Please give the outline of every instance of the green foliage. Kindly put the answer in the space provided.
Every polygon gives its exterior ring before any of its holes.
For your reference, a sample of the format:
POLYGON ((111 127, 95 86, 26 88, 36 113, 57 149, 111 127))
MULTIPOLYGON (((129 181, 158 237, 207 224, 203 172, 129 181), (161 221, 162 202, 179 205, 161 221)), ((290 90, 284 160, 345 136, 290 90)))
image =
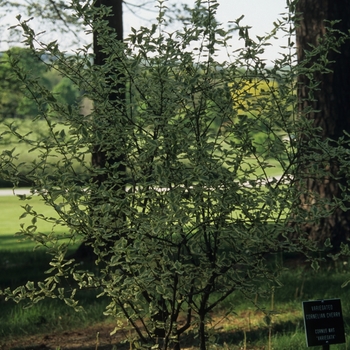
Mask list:
MULTIPOLYGON (((108 58, 102 66, 94 66, 87 48, 83 48, 72 57, 59 51, 56 41, 46 45, 37 41, 27 22, 21 22, 27 44, 39 57, 46 52, 56 59, 52 66, 72 81, 85 98, 95 101, 91 113, 85 117, 80 113, 79 106, 61 102, 53 92, 27 73, 24 67, 15 64, 16 74, 32 93, 39 111, 37 119, 45 120, 48 132, 37 140, 10 130, 39 153, 38 158, 26 165, 26 178, 47 204, 56 210, 57 217, 46 217, 26 202, 24 216, 32 217, 31 224, 21 226, 21 233, 45 247, 52 256, 47 279, 37 283, 30 282, 14 290, 6 289, 0 293, 17 302, 27 298, 34 303, 46 298, 57 298, 79 310, 79 305, 75 297, 76 289, 95 288, 110 301, 104 314, 129 321, 136 331, 135 345, 144 348, 156 347, 166 349, 181 343, 182 335, 191 328, 198 330, 200 349, 206 349, 209 339, 207 326, 210 313, 234 292, 248 299, 267 295, 278 282, 278 271, 265 260, 275 251, 309 253, 316 249, 298 227, 307 220, 313 222, 332 208, 316 208, 312 217, 297 209, 303 185, 293 186, 299 181, 298 164, 308 158, 314 160, 345 151, 344 144, 315 143, 312 157, 308 153, 300 154, 301 144, 298 135, 306 129, 312 135, 312 126, 297 109, 295 77, 309 69, 321 69, 322 65, 309 68, 296 66, 293 57, 283 54, 270 69, 260 57, 270 37, 249 38, 249 29, 240 26, 238 19, 235 26, 246 45, 226 62, 216 62, 216 52, 221 47, 226 47, 233 30, 224 30, 214 18, 218 3, 198 1, 185 19, 181 30, 168 32, 165 9, 160 1, 158 23, 149 28, 134 29, 124 43, 117 41, 103 17, 110 11, 102 6, 99 10, 74 2, 75 9, 88 28, 97 32, 98 40, 108 58), (68 228, 65 237, 74 242, 82 240, 92 247, 100 271, 85 270, 73 259, 67 258, 68 243, 52 231, 49 235, 38 230, 38 219, 68 228), (247 80, 264 90, 257 99, 247 87, 247 80), (280 178, 269 178, 269 168, 277 163, 282 172, 280 178), (75 281, 75 289, 64 290, 62 281, 70 277, 75 281), (90 152, 101 159, 93 167, 90 163, 90 152), (76 172, 76 162, 84 172, 76 172), (232 100, 238 90, 239 100, 232 100), (296 233, 297 239, 288 238, 296 233)), ((16 183, 21 180, 15 161, 17 157, 13 151, 7 150, 1 154, 0 167, 1 176, 16 183)), ((286 15, 285 22, 275 26, 285 28, 295 19, 286 15)), ((315 175, 321 167, 315 162, 315 175)), ((349 166, 344 158, 344 168, 349 166)))
POLYGON ((36 55, 34 55, 30 49, 12 48, 3 55, 1 59, 0 70, 1 81, 0 90, 0 109, 1 113, 0 118, 11 117, 22 117, 26 115, 35 115, 38 113, 38 109, 34 101, 27 96, 22 92, 25 90, 23 84, 19 79, 15 77, 13 69, 11 69, 11 64, 15 64, 29 74, 33 74, 33 76, 39 76, 43 74, 45 70, 45 66, 39 61, 36 55))
POLYGON ((65 103, 70 106, 77 104, 80 93, 76 86, 66 77, 62 78, 59 83, 53 88, 52 92, 60 103, 65 103))
MULTIPOLYGON (((4 346, 7 341, 11 339, 17 339, 23 335, 54 332, 65 330, 82 328, 104 320, 103 311, 107 304, 107 300, 103 299, 96 299, 97 291, 86 290, 79 292, 78 296, 81 303, 84 307, 84 313, 76 313, 72 308, 58 300, 48 299, 31 307, 30 302, 25 304, 16 304, 12 301, 6 303, 2 301, 1 305, 0 324, 0 343, 4 346)), ((26 284, 29 279, 36 282, 41 281, 45 276, 44 270, 51 259, 42 249, 33 252, 32 249, 22 250, 14 245, 10 247, 3 246, 1 240, 0 247, 1 251, 0 264, 1 271, 3 272, 0 278, 0 287, 10 287, 14 289, 22 284, 26 284)))
MULTIPOLYGON (((308 268, 296 267, 281 274, 280 278, 283 288, 276 288, 274 296, 274 304, 275 314, 272 320, 272 348, 279 349, 306 349, 305 334, 303 327, 301 301, 337 297, 341 299, 345 324, 347 333, 348 315, 350 306, 348 289, 340 286, 350 271, 346 260, 338 263, 327 265, 328 271, 324 269, 316 273, 308 268)), ((66 305, 57 300, 48 300, 37 304, 30 308, 23 308, 23 304, 15 305, 11 302, 2 303, 2 311, 0 317, 0 342, 4 345, 13 337, 20 341, 20 336, 36 334, 70 330, 74 334, 74 330, 80 330, 84 327, 103 322, 112 330, 113 318, 103 318, 102 312, 106 306, 106 299, 96 299, 93 291, 80 291, 79 300, 86 312, 82 313, 76 313, 66 305)), ((249 300, 241 298, 240 292, 236 292, 224 301, 218 311, 214 313, 212 322, 216 327, 214 343, 217 349, 242 349, 244 340, 248 347, 264 347, 269 343, 267 325, 263 322, 264 314, 261 310, 270 310, 271 304, 270 298, 265 300, 258 300, 260 309, 253 308, 249 300), (218 321, 221 326, 218 330, 218 321)), ((49 263, 50 257, 41 250, 18 252, 14 245, 9 252, 1 251, 0 266, 1 270, 6 272, 1 275, 0 286, 10 286, 14 288, 30 279, 33 281, 42 279, 44 263, 49 263)), ((278 261, 282 264, 288 260, 279 256, 278 261)), ((125 333, 126 325, 121 331, 125 333)), ((190 343, 187 337, 187 345, 190 343)))
MULTIPOLYGON (((21 200, 18 196, 0 196, 0 204, 2 216, 0 231, 0 250, 18 250, 33 249, 36 245, 36 241, 30 241, 16 235, 15 234, 18 230, 20 222, 26 225, 31 223, 32 218, 28 216, 19 220, 19 219, 23 213, 23 206, 25 205, 26 201, 21 200)), ((42 201, 40 197, 35 195, 30 200, 30 204, 34 207, 36 211, 42 214, 46 217, 57 217, 55 210, 51 207, 47 206, 44 201, 42 201)), ((41 220, 37 222, 38 228, 41 232, 48 233, 52 230, 52 223, 41 220)), ((55 233, 63 235, 66 230, 66 227, 55 226, 55 233)))
POLYGON ((15 47, 10 49, 2 55, 0 66, 0 119, 3 120, 9 118, 23 118, 28 117, 35 118, 40 112, 36 99, 40 96, 40 92, 32 90, 30 86, 27 86, 24 82, 27 78, 37 80, 44 87, 57 95, 60 102, 71 104, 77 104, 80 93, 67 77, 62 78, 56 69, 48 70, 49 65, 47 65, 48 59, 47 55, 37 56, 28 48, 23 48, 15 47))
MULTIPOLYGON (((1 136, 0 141, 0 153, 2 152, 11 158, 12 165, 10 166, 16 167, 17 175, 19 181, 16 185, 27 187, 31 185, 31 180, 27 176, 29 170, 27 165, 38 160, 41 153, 41 149, 32 146, 40 140, 47 138, 52 129, 44 120, 32 119, 26 118, 22 119, 16 118, 6 118, 3 123, 0 124, 0 132, 1 136), (20 136, 25 134, 25 137, 20 136)), ((1 175, 0 178, 0 187, 12 187, 13 179, 9 178, 7 182, 1 175)), ((60 152, 56 152, 53 148, 51 155, 56 160, 61 160, 65 157, 60 152)), ((85 170, 78 167, 80 165, 76 162, 74 163, 75 171, 82 172, 85 170)), ((50 176, 50 171, 47 169, 46 174, 50 176)), ((65 132, 68 132, 68 127, 64 127, 65 132)), ((55 171, 55 169, 51 167, 51 173, 55 171)), ((3 170, 6 171, 5 164, 3 170)), ((11 165, 7 163, 6 167, 11 165)))

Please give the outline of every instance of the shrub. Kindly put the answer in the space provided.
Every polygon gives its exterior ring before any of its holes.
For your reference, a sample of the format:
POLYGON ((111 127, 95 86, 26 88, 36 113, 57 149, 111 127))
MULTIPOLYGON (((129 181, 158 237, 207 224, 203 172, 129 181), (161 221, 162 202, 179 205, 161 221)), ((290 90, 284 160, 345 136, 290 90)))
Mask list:
MULTIPOLYGON (((223 29, 214 18, 218 3, 212 0, 208 5, 197 4, 183 24, 182 30, 167 32, 165 10, 161 2, 158 23, 149 28, 135 29, 124 43, 119 42, 96 12, 107 13, 108 9, 83 8, 75 1, 75 9, 88 26, 97 30, 99 42, 108 58, 103 66, 94 66, 87 48, 83 48, 74 56, 65 56, 54 42, 46 45, 36 41, 26 22, 22 23, 29 47, 37 47, 35 54, 48 53, 55 58, 55 66, 84 93, 83 98, 95 101, 91 113, 83 116, 76 105, 65 105, 35 80, 26 77, 22 69, 14 64, 18 76, 35 94, 38 106, 49 104, 50 109, 41 109, 40 119, 45 120, 50 134, 32 143, 33 149, 40 150, 39 158, 28 164, 28 178, 47 204, 54 207, 60 219, 46 218, 26 203, 24 215, 32 215, 32 224, 21 228, 21 233, 47 247, 52 259, 46 280, 36 285, 31 282, 13 291, 1 291, 6 297, 18 301, 27 298, 34 303, 44 298, 60 298, 73 307, 80 309, 75 296, 76 288, 95 288, 111 300, 105 314, 115 317, 121 327, 125 319, 136 329, 132 341, 140 347, 179 348, 184 333, 190 329, 197 332, 201 350, 205 349, 209 341, 207 327, 211 312, 234 292, 239 292, 243 298, 268 295, 272 287, 278 284, 278 271, 266 261, 274 252, 311 252, 314 246, 301 232, 296 240, 288 239, 288 233, 298 231, 299 214, 291 213, 291 209, 297 206, 301 188, 292 185, 297 178, 297 165, 300 160, 298 138, 293 139, 308 122, 298 113, 295 91, 295 76, 301 71, 290 55, 282 55, 270 69, 259 56, 267 43, 268 37, 253 41, 247 29, 236 25, 246 44, 231 62, 216 62, 216 51, 227 43, 232 31, 223 29), (66 256, 68 245, 61 242, 61 238, 82 239, 93 251, 98 271, 84 270, 80 264, 66 256), (233 98, 238 82, 245 82, 251 79, 262 81, 267 92, 252 100, 250 89, 241 89, 238 103, 233 98), (37 220, 44 220, 67 227, 66 235, 37 233, 37 220), (269 178, 269 172, 274 163, 281 169, 280 178, 269 178), (63 288, 63 282, 72 278, 75 282, 73 290, 63 288), (90 176, 83 177, 74 170, 75 162, 90 176), (265 136, 259 148, 255 137, 257 133, 265 136), (94 162, 90 164, 91 151, 94 162)), ((15 182, 19 181, 12 151, 4 151, 1 157, 1 175, 15 182)), ((293 19, 290 15, 280 24, 283 28, 293 19)))

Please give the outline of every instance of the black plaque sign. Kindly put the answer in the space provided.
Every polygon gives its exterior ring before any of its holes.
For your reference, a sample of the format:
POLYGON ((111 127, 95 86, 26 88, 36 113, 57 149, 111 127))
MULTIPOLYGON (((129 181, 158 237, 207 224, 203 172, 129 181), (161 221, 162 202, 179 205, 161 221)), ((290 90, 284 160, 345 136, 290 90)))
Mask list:
POLYGON ((308 301, 302 302, 307 345, 307 347, 334 344, 345 343, 345 336, 343 319, 340 299, 330 299, 326 300, 308 301))

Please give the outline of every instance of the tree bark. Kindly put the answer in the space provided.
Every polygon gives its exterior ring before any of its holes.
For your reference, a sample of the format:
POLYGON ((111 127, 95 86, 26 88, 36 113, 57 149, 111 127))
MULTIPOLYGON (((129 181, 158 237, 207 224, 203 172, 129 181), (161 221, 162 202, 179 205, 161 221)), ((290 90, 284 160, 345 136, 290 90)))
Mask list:
MULTIPOLYGON (((96 7, 106 6, 107 7, 111 7, 111 14, 108 18, 109 27, 115 31, 118 40, 123 41, 123 23, 122 0, 97 0, 95 4, 96 7)), ((122 162, 123 156, 118 157, 114 159, 107 155, 108 152, 100 150, 100 145, 95 145, 92 155, 92 163, 93 167, 104 167, 106 163, 122 162)), ((103 47, 98 43, 99 33, 95 31, 93 36, 94 64, 101 66, 103 65, 108 57, 103 51, 103 47)), ((109 102, 115 102, 122 104, 125 102, 125 93, 120 91, 123 90, 123 83, 119 83, 119 85, 114 87, 113 92, 109 94, 109 102)), ((106 179, 106 175, 102 176, 98 176, 95 180, 99 183, 103 183, 106 179)), ((111 127, 113 127, 113 116, 106 116, 111 127)), ((124 172, 125 168, 121 166, 120 170, 124 172)), ((116 73, 122 74, 122 72, 118 72, 116 73)), ((108 129, 108 126, 104 127, 108 129)), ((106 77, 107 81, 108 77, 106 77)))
MULTIPOLYGON (((125 156, 122 152, 115 156, 110 154, 117 154, 113 148, 109 150, 96 143, 93 147, 91 158, 92 167, 103 169, 112 164, 118 164, 117 171, 122 177, 125 176, 125 167, 124 162, 125 156)), ((107 18, 109 27, 115 32, 118 40, 123 41, 123 21, 122 0, 97 0, 95 3, 95 7, 107 6, 111 8, 111 14, 107 18)), ((103 50, 103 45, 100 44, 99 39, 99 32, 94 31, 93 36, 94 64, 100 66, 104 65, 108 55, 103 50)), ((91 246, 88 241, 82 243, 71 257, 76 259, 78 261, 93 261, 96 257, 91 246)), ((124 105, 125 101, 125 96, 123 82, 119 82, 117 86, 113 86, 112 92, 109 94, 108 99, 111 104, 115 104, 117 109, 124 105)), ((108 130, 112 130, 115 126, 115 115, 108 115, 104 117, 103 132, 107 133, 108 130)), ((109 175, 107 171, 105 171, 101 174, 94 176, 93 180, 97 185, 98 187, 104 183, 108 179, 109 175)), ((92 207, 102 199, 94 199, 94 194, 92 194, 92 207)), ((118 74, 122 77, 122 72, 113 72, 118 74)), ((106 79, 108 82, 109 78, 107 75, 106 79)), ((114 190, 119 189, 114 186, 114 190)), ((110 242, 106 245, 110 247, 110 242)), ((93 212, 93 208, 89 209, 93 212)), ((113 84, 110 80, 110 84, 113 84)))
MULTIPOLYGON (((329 61, 335 61, 329 65, 333 72, 327 74, 315 73, 316 80, 320 82, 319 89, 314 92, 314 102, 306 101, 309 91, 307 87, 309 82, 307 76, 300 76, 298 82, 300 87, 298 92, 301 110, 311 105, 313 110, 320 111, 308 113, 307 117, 313 121, 313 125, 320 128, 320 135, 322 139, 329 139, 337 140, 344 135, 344 130, 350 133, 350 42, 347 40, 340 48, 339 52, 331 51, 328 56, 329 61)), ((350 0, 298 0, 296 12, 301 14, 302 18, 296 32, 298 61, 301 62, 305 57, 305 50, 310 50, 310 44, 317 47, 319 38, 324 36, 327 24, 325 21, 340 20, 334 27, 345 33, 350 29, 350 0)), ((305 227, 311 240, 323 242, 326 238, 330 238, 334 248, 338 249, 340 244, 350 237, 350 213, 337 208, 324 217, 317 225, 310 225, 305 227)), ((312 205, 313 192, 323 198, 329 199, 340 198, 341 192, 339 184, 346 184, 345 174, 340 174, 339 163, 335 158, 329 162, 329 169, 332 174, 340 176, 340 180, 335 180, 330 177, 321 179, 306 176, 307 193, 301 197, 301 205, 308 211, 312 205)))

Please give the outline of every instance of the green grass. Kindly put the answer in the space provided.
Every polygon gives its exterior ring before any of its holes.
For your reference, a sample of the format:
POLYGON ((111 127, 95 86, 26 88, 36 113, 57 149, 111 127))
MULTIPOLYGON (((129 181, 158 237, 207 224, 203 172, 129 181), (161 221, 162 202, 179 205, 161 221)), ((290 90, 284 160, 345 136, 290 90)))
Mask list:
MULTIPOLYGON (((23 180, 28 171, 28 165, 42 158, 43 146, 37 147, 37 140, 43 140, 51 134, 49 125, 46 121, 41 119, 33 120, 29 118, 20 119, 16 118, 6 118, 0 125, 0 154, 4 151, 11 153, 11 161, 17 168, 18 173, 23 174, 20 186, 30 186, 30 182, 23 180), (10 131, 9 125, 12 125, 11 130, 13 131, 10 131)), ((59 162, 63 157, 62 153, 57 151, 54 147, 50 147, 50 154, 46 161, 51 162, 59 162)), ((69 134, 69 127, 58 122, 57 125, 53 127, 53 132, 59 132, 63 130, 66 134, 69 134)), ((85 171, 76 160, 73 160, 72 164, 77 172, 81 173, 85 171)), ((11 182, 0 178, 0 186, 7 187, 13 186, 11 182)), ((48 171, 49 173, 55 171, 55 167, 51 167, 48 171)))
MULTIPOLYGON (((57 331, 73 329, 108 320, 103 314, 107 304, 107 300, 102 298, 96 299, 96 295, 101 292, 98 290, 86 290, 84 291, 78 291, 77 296, 80 305, 84 307, 84 312, 75 312, 74 309, 66 305, 63 301, 55 299, 47 299, 35 304, 28 308, 29 305, 24 302, 17 304, 12 301, 6 301, 0 296, 0 340, 15 339, 20 336, 47 333, 53 330, 57 331)), ((41 281, 47 277, 45 271, 50 267, 49 262, 51 257, 42 250, 28 251, 17 251, 13 245, 11 250, 4 251, 0 250, 0 289, 9 287, 13 290, 18 286, 25 284, 29 280, 35 282, 41 281)), ((62 281, 66 288, 70 289, 72 282, 66 281, 62 281)))
POLYGON ((80 305, 84 306, 84 311, 75 313, 74 309, 66 305, 63 301, 55 299, 47 299, 27 308, 23 303, 17 304, 10 302, 6 302, 0 301, 1 312, 0 317, 0 340, 6 340, 15 339, 22 336, 37 334, 43 334, 70 330, 87 327, 93 324, 104 322, 111 322, 103 314, 108 302, 104 299, 96 299, 96 292, 86 292, 80 296, 80 305))
MULTIPOLYGON (((41 213, 50 217, 58 217, 54 210, 54 209, 44 203, 39 196, 33 196, 30 201, 25 201, 21 200, 16 196, 4 196, 0 198, 0 211, 1 215, 0 236, 0 250, 21 250, 26 249, 26 250, 34 248, 36 242, 25 240, 20 236, 14 234, 20 231, 20 225, 23 224, 27 225, 30 224, 31 217, 28 216, 24 218, 20 219, 20 217, 25 210, 21 207, 28 203, 39 213, 41 213)), ((46 233, 50 232, 52 229, 52 224, 42 221, 37 222, 38 227, 38 231, 46 233)), ((64 227, 60 226, 55 226, 55 233, 63 233, 66 231, 64 227)))
POLYGON ((106 301, 96 301, 95 294, 90 293, 91 297, 87 296, 81 299, 81 304, 84 305, 84 312, 76 312, 70 307, 66 305, 61 301, 57 300, 47 300, 39 303, 29 308, 25 308, 20 304, 7 303, 1 305, 3 317, 0 316, 1 327, 0 328, 0 338, 11 337, 27 334, 36 334, 49 333, 53 330, 57 331, 61 331, 83 327, 99 322, 106 321, 106 317, 102 315, 107 304, 106 301))
MULTIPOLYGON (((213 320, 212 324, 216 329, 213 337, 217 349, 268 349, 270 343, 271 349, 280 350, 307 349, 305 339, 302 311, 302 301, 310 300, 341 298, 346 333, 350 334, 350 286, 344 288, 340 285, 350 277, 350 269, 347 261, 330 262, 316 272, 307 265, 300 264, 284 272, 280 279, 282 286, 278 288, 266 299, 258 298, 256 300, 262 309, 276 311, 273 316, 270 331, 265 319, 265 315, 239 293, 233 293, 224 303, 221 308, 212 314, 213 320)), ((49 333, 54 329, 60 331, 70 330, 84 327, 91 324, 112 321, 103 316, 103 312, 107 304, 107 300, 94 298, 98 292, 89 290, 79 293, 79 300, 85 311, 77 314, 60 300, 45 300, 28 309, 24 309, 25 303, 15 304, 11 302, 5 302, 0 297, 0 341, 25 335, 49 333)), ((24 251, 18 252, 13 245, 11 251, 0 252, 0 287, 9 286, 13 288, 30 280, 36 281, 44 277, 44 270, 48 268, 49 256, 42 251, 24 251)), ((346 344, 332 345, 331 349, 338 350, 350 349, 346 344)), ((349 345, 350 338, 346 337, 349 345)))
MULTIPOLYGON (((282 278, 283 287, 276 290, 273 295, 274 309, 277 313, 273 318, 273 323, 270 340, 269 330, 264 320, 264 316, 261 312, 257 312, 253 304, 246 301, 240 294, 236 293, 226 300, 218 314, 229 311, 229 321, 224 323, 221 330, 214 335, 218 348, 229 349, 246 349, 268 348, 267 344, 278 350, 306 349, 301 310, 301 300, 328 298, 342 298, 343 314, 350 314, 350 297, 347 288, 343 289, 340 287, 350 273, 346 269, 347 265, 333 265, 329 271, 325 270, 317 275, 308 269, 298 268, 285 273, 282 278)), ((37 281, 45 278, 44 271, 48 269, 49 257, 43 250, 32 251, 36 242, 23 241, 15 233, 19 231, 21 223, 30 224, 30 217, 18 219, 24 211, 21 205, 30 204, 38 212, 51 217, 55 216, 54 210, 43 202, 39 196, 33 196, 30 202, 22 201, 16 196, 0 197, 0 213, 1 218, 0 237, 0 288, 9 286, 13 288, 26 282, 28 280, 37 281)), ((33 334, 49 332, 53 329, 62 330, 77 328, 105 320, 103 313, 107 301, 95 298, 97 291, 87 291, 79 295, 80 302, 85 307, 85 313, 76 313, 61 301, 55 300, 45 300, 28 309, 23 309, 24 304, 17 305, 12 302, 6 302, 0 298, 0 338, 16 337, 26 334, 33 334)), ((268 176, 276 176, 281 175, 281 168, 277 161, 271 161, 272 168, 268 168, 268 176)), ((38 226, 40 232, 51 232, 51 224, 39 221, 38 226)), ((22 153, 25 161, 31 161, 24 154, 35 156, 27 153, 26 145, 18 144, 18 153, 22 153)), ((268 310, 271 306, 271 299, 257 301, 268 310)), ((56 227, 55 231, 60 234, 65 231, 63 227, 56 227)), ((350 319, 346 318, 346 331, 349 331, 350 319)), ((6 145, 2 144, 0 148, 12 146, 9 138, 6 145)), ((332 347, 332 349, 347 349, 342 345, 332 347)))
MULTIPOLYGON (((27 138, 34 141, 42 139, 49 134, 49 129, 45 120, 37 120, 33 121, 29 118, 23 119, 12 119, 8 118, 0 125, 0 153, 4 150, 11 150, 15 148, 13 154, 19 158, 13 162, 16 166, 23 162, 19 169, 25 175, 26 169, 24 164, 29 164, 38 159, 40 153, 39 149, 29 150, 34 147, 21 140, 13 134, 8 131, 8 125, 12 123, 18 128, 16 130, 19 134, 24 135, 29 134, 27 138)), ((269 177, 282 175, 282 171, 281 164, 275 159, 270 159, 269 163, 271 167, 264 169, 269 177)), ((257 160, 253 157, 247 157, 242 165, 243 168, 248 168, 257 165, 257 160)), ((55 131, 65 130, 66 134, 69 134, 69 127, 64 125, 57 124, 55 131)), ((50 155, 58 158, 50 158, 55 162, 62 158, 62 155, 54 151, 50 155)), ((261 133, 255 135, 257 139, 256 141, 258 145, 265 134, 261 132, 261 133)), ((256 171, 256 175, 261 175, 263 171, 259 167, 256 171)), ((222 149, 229 148, 229 144, 225 144, 222 149)), ((77 169, 82 171, 81 166, 77 164, 77 169)), ((213 152, 217 154, 219 157, 219 153, 213 152)))
MULTIPOLYGON (((350 298, 349 287, 341 288, 342 283, 350 277, 350 269, 346 261, 328 263, 318 272, 313 271, 309 266, 293 268, 283 273, 281 279, 282 286, 274 291, 268 299, 257 300, 261 308, 267 311, 272 309, 276 313, 272 316, 271 329, 265 321, 265 314, 257 309, 250 303, 235 293, 226 300, 219 314, 223 315, 223 322, 215 336, 218 349, 268 349, 281 350, 307 350, 302 311, 302 301, 339 298, 341 299, 347 344, 332 345, 330 349, 339 350, 350 349, 350 298)), ((216 316, 214 323, 218 321, 216 316)))
MULTIPOLYGON (((9 132, 9 125, 12 125, 12 129, 22 136, 27 135, 26 138, 32 141, 36 141, 45 138, 45 136, 49 135, 49 126, 45 120, 36 120, 34 121, 30 118, 21 119, 15 118, 16 119, 7 118, 4 122, 0 124, 0 154, 2 150, 11 150, 16 147, 14 154, 18 155, 18 159, 17 164, 24 161, 29 162, 36 160, 41 151, 37 150, 29 151, 33 146, 25 142, 9 132)), ((55 128, 58 130, 65 129, 67 132, 68 127, 60 125, 55 128)))

